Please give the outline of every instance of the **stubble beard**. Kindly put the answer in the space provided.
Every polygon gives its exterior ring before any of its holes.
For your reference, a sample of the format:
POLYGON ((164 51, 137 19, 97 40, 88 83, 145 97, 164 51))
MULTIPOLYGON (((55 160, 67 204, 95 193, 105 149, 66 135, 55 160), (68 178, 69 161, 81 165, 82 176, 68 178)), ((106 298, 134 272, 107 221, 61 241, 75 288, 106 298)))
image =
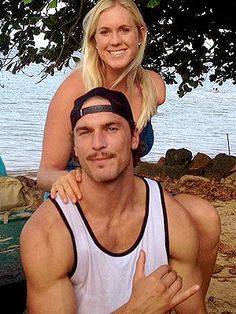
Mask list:
POLYGON ((112 165, 110 166, 106 165, 103 167, 90 167, 87 163, 82 167, 84 172, 89 178, 91 180, 97 183, 109 184, 117 180, 123 176, 126 172, 130 164, 130 158, 120 165, 118 164, 112 165))

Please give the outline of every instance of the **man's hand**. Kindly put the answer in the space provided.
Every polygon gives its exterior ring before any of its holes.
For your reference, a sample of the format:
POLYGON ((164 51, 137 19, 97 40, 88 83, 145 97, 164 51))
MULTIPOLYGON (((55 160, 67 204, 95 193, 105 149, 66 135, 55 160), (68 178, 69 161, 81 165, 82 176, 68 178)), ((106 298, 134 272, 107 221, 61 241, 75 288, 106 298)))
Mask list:
POLYGON ((195 285, 184 291, 180 291, 182 287, 182 279, 175 271, 171 270, 170 265, 165 265, 161 266, 155 271, 146 277, 144 273, 145 263, 145 255, 144 251, 141 251, 137 262, 134 276, 132 293, 130 299, 126 305, 113 313, 142 313, 149 314, 153 313, 158 314, 164 314, 196 293, 200 289, 199 285, 195 285))
POLYGON ((83 198, 78 184, 82 180, 81 169, 77 168, 58 178, 52 186, 51 191, 51 197, 55 199, 57 192, 65 204, 66 203, 68 202, 68 196, 72 202, 75 203, 83 198))

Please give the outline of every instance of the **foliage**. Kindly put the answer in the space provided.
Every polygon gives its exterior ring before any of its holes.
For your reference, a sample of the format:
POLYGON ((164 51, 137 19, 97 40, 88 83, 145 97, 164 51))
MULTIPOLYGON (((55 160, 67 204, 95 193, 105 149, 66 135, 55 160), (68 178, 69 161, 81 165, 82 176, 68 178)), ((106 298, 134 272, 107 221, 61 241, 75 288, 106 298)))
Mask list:
MULTIPOLYGON (((203 82, 208 74, 210 80, 220 84, 229 78, 236 84, 236 21, 235 17, 236 7, 236 1, 228 0, 222 2, 211 0, 144 0, 135 0, 143 15, 149 30, 149 41, 144 60, 144 66, 161 72, 168 84, 176 83, 176 74, 180 75, 182 79, 179 88, 179 96, 182 96, 203 82)), ((43 78, 48 74, 53 75, 56 70, 61 70, 64 66, 68 66, 72 55, 80 49, 82 37, 82 24, 83 18, 96 1, 92 0, 2 0, 0 4, 0 50, 2 54, 0 61, 0 68, 16 73, 32 63, 39 63, 44 65, 43 78), (34 39, 42 33, 47 43, 46 47, 38 47, 34 39)))

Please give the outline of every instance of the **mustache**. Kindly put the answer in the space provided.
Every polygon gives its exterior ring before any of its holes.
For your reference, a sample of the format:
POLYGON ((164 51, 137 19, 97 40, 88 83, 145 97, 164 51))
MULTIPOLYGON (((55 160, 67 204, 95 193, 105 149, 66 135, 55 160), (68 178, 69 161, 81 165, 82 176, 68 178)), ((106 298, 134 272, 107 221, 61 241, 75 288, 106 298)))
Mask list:
POLYGON ((90 154, 89 154, 86 159, 90 161, 97 160, 95 159, 109 158, 113 158, 117 155, 116 154, 109 152, 94 152, 90 154))

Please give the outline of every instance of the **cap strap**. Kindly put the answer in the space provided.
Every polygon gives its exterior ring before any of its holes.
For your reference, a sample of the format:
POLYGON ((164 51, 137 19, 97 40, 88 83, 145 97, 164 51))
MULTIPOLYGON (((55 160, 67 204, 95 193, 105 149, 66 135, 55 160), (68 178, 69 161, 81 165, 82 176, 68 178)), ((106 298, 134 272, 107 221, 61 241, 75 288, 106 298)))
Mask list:
POLYGON ((92 106, 80 109, 80 117, 81 117, 88 114, 100 112, 112 112, 112 106, 110 105, 96 105, 92 106))

